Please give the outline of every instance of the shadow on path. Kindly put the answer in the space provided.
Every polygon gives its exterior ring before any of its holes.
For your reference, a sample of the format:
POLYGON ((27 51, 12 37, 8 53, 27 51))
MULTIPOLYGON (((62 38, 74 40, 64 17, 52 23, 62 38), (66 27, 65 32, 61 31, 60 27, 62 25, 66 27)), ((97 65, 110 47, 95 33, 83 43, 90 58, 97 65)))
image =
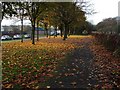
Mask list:
POLYGON ((88 88, 93 86, 93 85, 97 83, 97 81, 93 79, 95 78, 91 77, 95 75, 94 74, 92 71, 92 65, 93 57, 92 53, 89 48, 89 46, 86 42, 85 44, 82 44, 84 45, 80 47, 75 49, 73 53, 70 56, 69 54, 66 60, 68 61, 64 62, 64 64, 60 65, 60 67, 56 70, 57 74, 52 78, 49 80, 47 86, 50 86, 50 88, 88 88))

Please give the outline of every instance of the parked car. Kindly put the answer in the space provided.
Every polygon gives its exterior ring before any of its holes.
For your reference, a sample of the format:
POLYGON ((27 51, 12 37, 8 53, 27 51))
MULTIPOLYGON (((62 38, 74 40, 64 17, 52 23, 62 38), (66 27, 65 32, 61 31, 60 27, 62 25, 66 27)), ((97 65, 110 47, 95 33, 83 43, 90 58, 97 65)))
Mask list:
POLYGON ((85 30, 81 33, 84 35, 88 35, 88 31, 85 30))
POLYGON ((13 38, 8 35, 3 35, 2 37, 1 35, 1 40, 12 40, 13 38))
MULTIPOLYGON (((55 31, 51 31, 53 32, 50 32, 51 37, 52 36, 56 34, 55 31)), ((57 35, 60 35, 60 31, 57 31, 57 35)))
POLYGON ((50 35, 52 36, 56 33, 53 31, 49 33, 51 34, 50 35))
POLYGON ((29 34, 25 34, 24 37, 25 38, 30 38, 30 35, 29 34))
POLYGON ((17 34, 13 36, 13 39, 21 39, 21 35, 17 34))

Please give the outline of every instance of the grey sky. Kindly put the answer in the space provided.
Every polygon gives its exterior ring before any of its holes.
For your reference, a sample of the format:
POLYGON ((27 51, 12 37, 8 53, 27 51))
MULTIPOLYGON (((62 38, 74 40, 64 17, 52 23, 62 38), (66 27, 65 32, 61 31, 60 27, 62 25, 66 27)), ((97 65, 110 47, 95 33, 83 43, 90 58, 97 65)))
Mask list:
MULTIPOLYGON (((93 7, 95 11, 96 13, 97 11, 97 13, 91 16, 89 16, 87 17, 88 21, 93 22, 91 23, 96 24, 106 18, 113 17, 119 16, 118 15, 118 3, 120 0, 87 0, 94 4, 93 7)), ((20 23, 13 23, 13 21, 11 20, 3 20, 2 22, 2 26, 3 25, 18 24, 20 23)), ((28 20, 28 25, 30 23, 28 20)), ((27 21, 24 23, 27 24, 27 21)))
POLYGON ((118 15, 118 3, 120 0, 91 0, 91 3, 95 4, 94 5, 94 10, 98 13, 94 14, 96 15, 90 16, 88 18, 89 21, 93 21, 94 24, 96 24, 106 18, 113 17, 119 16, 118 15))

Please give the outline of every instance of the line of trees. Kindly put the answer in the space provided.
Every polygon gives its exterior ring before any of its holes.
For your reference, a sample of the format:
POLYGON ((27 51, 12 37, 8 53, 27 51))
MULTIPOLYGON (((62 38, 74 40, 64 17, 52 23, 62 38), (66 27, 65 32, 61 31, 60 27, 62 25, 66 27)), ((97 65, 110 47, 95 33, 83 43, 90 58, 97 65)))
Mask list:
MULTIPOLYGON (((45 23, 44 24, 44 25, 46 32, 47 38, 48 36, 48 26, 54 26, 55 28, 55 30, 57 30, 57 26, 61 31, 61 38, 63 35, 63 40, 66 40, 72 28, 75 28, 86 23, 86 16, 85 18, 86 11, 82 10, 84 9, 82 8, 85 7, 86 2, 84 2, 84 0, 77 2, 50 2, 52 3, 44 2, 22 2, 19 0, 19 2, 2 2, 2 20, 4 16, 5 17, 12 17, 14 16, 20 18, 21 22, 21 35, 23 36, 23 21, 25 16, 25 18, 27 17, 31 21, 32 29, 32 44, 35 44, 35 29, 36 25, 38 28, 39 22, 45 23), (82 7, 82 3, 83 5, 82 7)), ((37 40, 39 40, 38 33, 37 35, 37 40)), ((21 42, 23 42, 23 38, 22 38, 21 42)))
POLYGON ((119 34, 120 32, 120 17, 116 17, 114 18, 107 18, 97 24, 96 27, 97 31, 105 33, 109 33, 107 34, 111 33, 110 34, 114 33, 115 34, 119 34))

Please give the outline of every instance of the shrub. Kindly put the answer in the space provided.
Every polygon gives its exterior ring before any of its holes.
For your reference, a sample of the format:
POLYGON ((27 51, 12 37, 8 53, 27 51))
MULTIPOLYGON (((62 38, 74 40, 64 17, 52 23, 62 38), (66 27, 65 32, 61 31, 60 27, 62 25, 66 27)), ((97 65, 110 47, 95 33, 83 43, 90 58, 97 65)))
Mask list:
POLYGON ((119 57, 120 57, 120 47, 114 51, 113 54, 114 56, 119 57))
POLYGON ((111 34, 99 33, 95 33, 93 34, 98 42, 102 44, 109 50, 113 52, 114 52, 115 56, 117 53, 117 55, 120 54, 120 46, 119 48, 120 44, 120 35, 115 34, 111 34))

